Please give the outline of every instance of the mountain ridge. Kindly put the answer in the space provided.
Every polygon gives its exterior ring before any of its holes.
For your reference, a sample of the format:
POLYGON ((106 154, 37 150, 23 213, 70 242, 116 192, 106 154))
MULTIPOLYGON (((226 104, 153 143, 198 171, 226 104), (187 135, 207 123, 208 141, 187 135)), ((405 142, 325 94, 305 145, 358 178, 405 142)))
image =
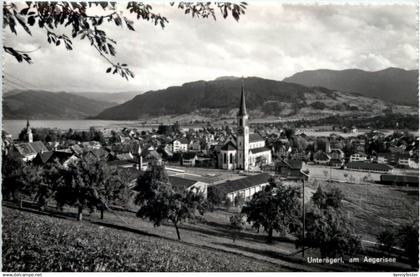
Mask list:
POLYGON ((396 104, 408 105, 413 106, 418 106, 418 98, 417 94, 418 86, 418 70, 407 70, 399 68, 391 67, 382 70, 374 71, 366 71, 359 69, 334 70, 326 69, 308 70, 296 73, 289 77, 282 79, 286 82, 295 83, 307 86, 320 86, 335 90, 358 93, 358 94, 369 97, 375 97, 396 104))
POLYGON ((29 90, 3 96, 3 118, 8 119, 82 119, 98 113, 104 109, 111 107, 114 103, 94 100, 81 96, 65 92, 52 92, 40 90, 29 90))
POLYGON ((124 103, 107 109, 92 118, 97 119, 124 120, 136 120, 141 118, 186 115, 204 115, 212 118, 223 117, 234 118, 234 111, 238 106, 242 83, 245 87, 247 106, 252 113, 254 117, 264 118, 268 116, 295 116, 299 117, 314 116, 324 113, 332 115, 340 113, 381 113, 389 108, 389 103, 380 99, 362 96, 356 93, 342 92, 321 87, 308 87, 298 84, 255 77, 245 78, 219 78, 209 81, 198 81, 190 82, 177 86, 172 86, 165 89, 150 91, 135 97, 131 100, 124 103))

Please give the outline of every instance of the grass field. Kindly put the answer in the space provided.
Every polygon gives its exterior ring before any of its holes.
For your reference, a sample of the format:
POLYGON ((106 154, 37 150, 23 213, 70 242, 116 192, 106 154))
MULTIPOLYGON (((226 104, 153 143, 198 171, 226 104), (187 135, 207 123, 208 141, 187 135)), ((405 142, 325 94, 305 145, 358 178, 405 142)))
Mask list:
MULTIPOLYGON (((402 263, 392 264, 357 264, 347 263, 338 265, 318 264, 307 264, 306 257, 320 256, 316 250, 307 250, 303 259, 291 239, 277 236, 272 244, 265 243, 266 233, 248 229, 238 235, 236 241, 232 241, 232 231, 227 223, 232 212, 220 210, 207 214, 203 223, 183 223, 180 229, 182 241, 177 241, 174 226, 164 224, 156 228, 152 223, 135 217, 134 213, 126 212, 106 213, 104 221, 100 219, 98 213, 89 214, 85 213, 83 222, 77 222, 75 210, 67 208, 64 212, 60 212, 51 207, 42 212, 26 207, 22 210, 17 209, 15 204, 3 204, 3 271, 379 271, 409 271, 410 267, 402 263)), ((364 255, 378 255, 370 252, 364 255)))
POLYGON ((3 271, 18 271, 22 272, 33 271, 283 271, 280 266, 225 252, 193 246, 147 234, 136 233, 100 226, 90 222, 79 222, 15 210, 3 206, 3 271))
POLYGON ((317 182, 323 186, 334 186, 339 188, 344 194, 345 198, 344 205, 348 214, 354 221, 356 227, 356 231, 361 235, 363 239, 374 241, 376 240, 376 235, 385 229, 396 228, 402 224, 409 223, 419 217, 419 205, 418 188, 410 188, 398 187, 375 184, 332 183, 328 184, 324 182, 317 182))

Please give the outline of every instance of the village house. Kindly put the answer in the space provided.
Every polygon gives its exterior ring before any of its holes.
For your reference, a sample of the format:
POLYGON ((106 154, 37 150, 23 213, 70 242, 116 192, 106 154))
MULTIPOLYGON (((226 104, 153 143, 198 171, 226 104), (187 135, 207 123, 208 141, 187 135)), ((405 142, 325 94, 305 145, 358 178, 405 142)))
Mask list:
POLYGON ((69 164, 70 164, 78 160, 80 160, 72 152, 64 151, 49 151, 45 152, 42 152, 37 154, 37 155, 32 161, 33 164, 38 165, 44 165, 48 163, 52 163, 57 162, 61 164, 64 168, 68 168, 69 164))
POLYGON ((24 143, 14 144, 12 150, 19 158, 26 162, 33 160, 37 155, 38 153, 47 152, 49 151, 45 145, 40 141, 36 141, 34 142, 30 142, 24 143))
POLYGON ((345 160, 345 153, 340 149, 331 149, 331 151, 329 154, 329 155, 331 158, 329 164, 332 166, 339 167, 343 165, 345 160))
POLYGON ((142 152, 140 156, 140 163, 139 161, 140 166, 140 170, 142 170, 143 171, 149 169, 151 165, 156 164, 161 164, 162 162, 162 158, 158 152, 154 149, 155 148, 151 146, 146 148, 142 151, 142 152))
POLYGON ((179 138, 181 139, 176 139, 172 141, 172 151, 173 153, 182 152, 187 152, 188 150, 188 142, 186 138, 179 138))
POLYGON ((86 150, 97 150, 101 148, 102 146, 100 142, 96 141, 88 141, 86 142, 81 142, 81 146, 86 150))
POLYGON ((358 152, 359 153, 355 153, 351 155, 350 154, 350 158, 349 161, 352 162, 361 162, 366 161, 368 160, 368 156, 364 153, 358 152))
POLYGON ((321 150, 320 150, 313 154, 313 160, 316 164, 325 165, 329 164, 330 160, 331 160, 330 156, 323 151, 321 150))
POLYGON ((201 141, 198 139, 193 139, 195 140, 191 140, 188 147, 188 150, 194 152, 200 152, 201 150, 201 141))
POLYGON ((280 160, 276 165, 276 172, 279 177, 286 179, 297 179, 306 180, 307 178, 307 174, 302 171, 303 165, 304 167, 305 162, 301 160, 280 160))
POLYGON ((181 165, 185 166, 194 167, 196 163, 197 159, 197 154, 193 152, 186 152, 188 153, 183 153, 181 160, 181 165))
POLYGON ((169 176, 169 181, 175 191, 176 192, 181 193, 187 191, 191 191, 195 193, 202 193, 205 198, 207 198, 207 194, 208 184, 200 181, 192 180, 176 176, 169 176))

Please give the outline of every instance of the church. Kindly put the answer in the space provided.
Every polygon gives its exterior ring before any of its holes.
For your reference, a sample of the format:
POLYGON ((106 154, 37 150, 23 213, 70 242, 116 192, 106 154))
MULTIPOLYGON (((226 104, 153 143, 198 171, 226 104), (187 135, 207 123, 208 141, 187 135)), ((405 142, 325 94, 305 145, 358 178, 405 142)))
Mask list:
POLYGON ((271 164, 272 160, 271 150, 265 147, 265 141, 259 134, 253 133, 250 134, 248 123, 248 116, 246 106, 245 92, 243 86, 242 87, 239 109, 237 116, 237 130, 236 135, 232 134, 228 137, 221 148, 218 157, 218 164, 219 168, 230 170, 244 170, 246 171, 259 169, 260 166, 267 164, 271 164))

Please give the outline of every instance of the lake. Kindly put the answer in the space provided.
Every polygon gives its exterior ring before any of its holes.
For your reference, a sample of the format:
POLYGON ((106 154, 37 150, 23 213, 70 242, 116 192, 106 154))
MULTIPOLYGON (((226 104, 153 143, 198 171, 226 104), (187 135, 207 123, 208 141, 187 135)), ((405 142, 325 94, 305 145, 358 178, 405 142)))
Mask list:
MULTIPOLYGON (((31 127, 36 128, 55 128, 63 130, 73 129, 74 130, 87 130, 91 127, 102 129, 109 128, 118 129, 126 127, 132 128, 136 128, 140 130, 150 130, 153 128, 157 128, 157 126, 145 125, 138 121, 123 121, 101 120, 30 120, 31 127)), ((2 123, 3 130, 7 131, 9 133, 13 135, 13 139, 17 139, 19 134, 22 129, 26 127, 26 120, 3 120, 2 123)))
MULTIPOLYGON (((139 130, 152 130, 154 127, 156 130, 159 124, 152 124, 150 123, 146 124, 142 121, 131 120, 125 121, 101 120, 30 120, 31 127, 36 128, 55 128, 63 130, 73 129, 74 130, 87 130, 91 127, 102 129, 110 128, 115 129, 121 129, 125 127, 130 128, 136 128, 139 130)), ((26 120, 3 120, 3 129, 12 135, 13 139, 17 139, 21 130, 26 127, 26 120)), ((370 131, 366 129, 360 130, 356 133, 347 133, 328 131, 324 132, 316 131, 312 129, 301 129, 305 134, 311 136, 328 136, 332 133, 335 133, 345 137, 354 136, 370 131)), ((201 128, 203 124, 195 124, 193 125, 180 125, 184 128, 201 128)), ((394 130, 379 130, 387 135, 392 133, 394 130)), ((419 131, 411 131, 409 132, 418 137, 419 131)))

